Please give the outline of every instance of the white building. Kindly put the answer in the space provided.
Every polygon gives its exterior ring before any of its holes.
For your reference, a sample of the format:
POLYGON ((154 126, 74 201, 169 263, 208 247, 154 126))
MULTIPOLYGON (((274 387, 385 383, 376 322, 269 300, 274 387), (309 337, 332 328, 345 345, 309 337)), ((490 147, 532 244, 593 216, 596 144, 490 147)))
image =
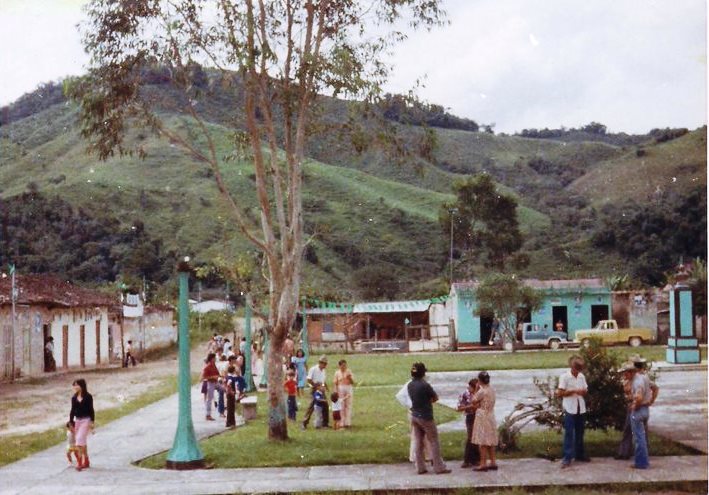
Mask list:
POLYGON ((108 363, 109 351, 108 313, 112 298, 101 293, 77 287, 54 276, 42 275, 18 275, 16 279, 17 295, 14 327, 12 320, 11 277, 0 278, 0 376, 10 378, 14 372, 15 377, 41 375, 47 366, 45 354, 45 346, 49 338, 53 338, 53 356, 57 369, 74 367, 85 368, 108 363))

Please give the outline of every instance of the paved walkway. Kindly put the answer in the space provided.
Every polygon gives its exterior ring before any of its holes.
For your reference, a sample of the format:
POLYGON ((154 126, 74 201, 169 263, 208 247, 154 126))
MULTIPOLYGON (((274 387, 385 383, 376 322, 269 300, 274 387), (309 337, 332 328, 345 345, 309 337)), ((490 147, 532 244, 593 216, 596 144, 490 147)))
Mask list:
MULTIPOLYGON (((181 472, 135 468, 131 463, 171 447, 176 426, 177 396, 172 396, 100 428, 89 440, 93 468, 82 472, 67 468, 63 446, 57 446, 0 469, 0 494, 91 493, 158 493, 187 494, 198 493, 327 491, 336 490, 382 490, 442 488, 571 485, 603 483, 707 481, 707 456, 651 457, 652 469, 644 471, 630 470, 628 461, 615 461, 611 459, 594 459, 592 463, 576 466, 564 472, 559 470, 559 464, 540 459, 501 460, 498 472, 478 473, 460 469, 457 462, 448 463, 453 470, 452 474, 417 476, 411 464, 377 465, 324 466, 304 468, 219 469, 181 472)), ((202 400, 198 390, 193 388, 192 403, 196 432, 200 439, 223 431, 222 421, 207 422, 202 419, 202 400)), ((706 383, 706 371, 702 377, 706 383)))

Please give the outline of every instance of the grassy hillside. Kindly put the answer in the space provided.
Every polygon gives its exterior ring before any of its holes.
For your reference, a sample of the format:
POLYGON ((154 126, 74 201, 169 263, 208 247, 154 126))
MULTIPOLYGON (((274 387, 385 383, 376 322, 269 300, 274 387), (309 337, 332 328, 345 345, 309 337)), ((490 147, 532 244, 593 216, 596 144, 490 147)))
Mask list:
MULTIPOLYGON (((651 200, 656 189, 686 191, 691 185, 706 184, 706 127, 666 143, 624 147, 598 142, 547 140, 447 129, 435 129, 436 145, 428 158, 414 152, 398 160, 378 147, 356 153, 347 134, 340 132, 348 114, 345 102, 323 98, 323 107, 328 125, 312 137, 305 172, 304 206, 306 211, 306 232, 311 238, 304 286, 334 297, 356 297, 360 290, 357 274, 373 266, 397 281, 399 297, 422 295, 439 290, 436 280, 443 272, 447 257, 448 236, 438 225, 439 205, 452 199, 451 186, 455 180, 473 173, 488 172, 498 182, 500 191, 515 195, 521 204, 517 214, 527 239, 524 249, 532 261, 524 274, 539 277, 600 276, 624 271, 624 263, 619 256, 594 249, 589 240, 595 221, 594 207, 631 198, 642 203, 651 200)), ((86 155, 77 126, 77 109, 62 101, 6 123, 0 127, 0 199, 15 196, 29 189, 60 197, 88 212, 110 211, 127 228, 140 220, 153 238, 161 239, 166 250, 193 256, 199 264, 222 254, 229 257, 252 252, 251 246, 237 233, 232 217, 218 194, 210 171, 172 145, 137 129, 130 132, 129 140, 144 145, 148 158, 114 157, 104 163, 86 155)), ((211 124, 220 156, 230 156, 230 132, 241 125, 231 95, 224 91, 209 98, 199 110, 211 124)), ((225 161, 221 166, 229 188, 255 219, 252 167, 246 161, 225 161)), ((395 128, 407 149, 416 150, 424 129, 396 123, 395 128)), ((168 108, 178 97, 169 85, 148 86, 145 92, 168 108)), ((174 129, 189 130, 190 122, 166 110, 163 115, 174 129)))
POLYGON ((657 144, 650 144, 637 148, 629 149, 615 159, 602 161, 587 174, 577 180, 570 186, 570 190, 586 197, 595 205, 600 205, 626 199, 633 199, 641 203, 668 192, 684 192, 698 185, 707 184, 706 126, 671 141, 657 144))

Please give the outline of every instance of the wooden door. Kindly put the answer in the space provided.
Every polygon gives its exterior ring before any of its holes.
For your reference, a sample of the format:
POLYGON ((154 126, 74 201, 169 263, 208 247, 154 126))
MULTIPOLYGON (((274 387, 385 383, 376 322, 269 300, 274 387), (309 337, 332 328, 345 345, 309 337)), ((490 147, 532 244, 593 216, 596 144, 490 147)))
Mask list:
POLYGON ((69 347, 68 343, 69 337, 69 325, 63 325, 62 330, 62 365, 64 368, 68 368, 68 351, 69 347))
POLYGON ((100 335, 101 337, 100 330, 100 320, 96 320, 95 325, 95 331, 96 353, 96 365, 100 364, 101 358, 101 345, 100 347, 101 342, 100 335))
POLYGON ((80 325, 80 365, 83 369, 85 366, 85 325, 80 325))

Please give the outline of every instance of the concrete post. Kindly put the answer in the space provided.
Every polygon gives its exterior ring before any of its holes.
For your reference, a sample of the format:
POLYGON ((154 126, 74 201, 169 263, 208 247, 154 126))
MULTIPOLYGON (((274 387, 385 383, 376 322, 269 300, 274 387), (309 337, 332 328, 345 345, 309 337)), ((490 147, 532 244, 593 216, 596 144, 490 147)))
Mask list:
POLYGON ((179 289, 179 301, 178 305, 179 317, 178 324, 179 338, 179 369, 178 380, 179 408, 178 423, 173 446, 167 456, 166 465, 167 469, 183 470, 205 468, 204 456, 197 442, 192 419, 191 400, 190 344, 188 319, 189 315, 188 298, 188 280, 190 269, 188 263, 189 257, 178 265, 179 289))
POLYGON ((245 370, 246 392, 254 392, 256 389, 253 379, 251 366, 252 362, 251 352, 252 348, 252 332, 251 325, 252 311, 251 306, 252 302, 251 297, 248 293, 246 296, 245 315, 245 330, 244 330, 246 342, 244 355, 245 363, 245 370))
POLYGON ((694 326, 694 317, 692 303, 692 293, 685 281, 688 277, 683 268, 677 276, 677 282, 670 292, 670 331, 666 353, 666 360, 670 363, 678 364, 695 363, 701 363, 701 356, 694 326))

